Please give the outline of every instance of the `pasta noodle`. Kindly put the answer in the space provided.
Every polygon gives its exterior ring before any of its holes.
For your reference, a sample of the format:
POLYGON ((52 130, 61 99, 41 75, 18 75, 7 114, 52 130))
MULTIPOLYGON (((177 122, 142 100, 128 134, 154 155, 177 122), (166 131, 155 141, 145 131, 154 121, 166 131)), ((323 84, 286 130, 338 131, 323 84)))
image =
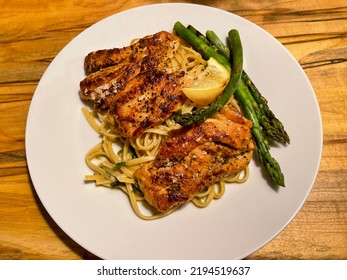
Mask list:
MULTIPOLYGON (((154 160, 157 153, 161 145, 165 138, 171 130, 179 129, 181 126, 170 119, 164 123, 154 128, 147 129, 142 135, 134 139, 126 139, 119 134, 116 128, 108 121, 107 114, 104 115, 98 112, 90 111, 84 106, 82 110, 85 117, 89 124, 101 137, 102 141, 89 150, 86 155, 86 162, 90 169, 94 171, 94 175, 85 175, 85 181, 94 181, 97 186, 102 186, 110 188, 119 188, 128 195, 132 207, 137 216, 143 219, 148 220, 156 219, 168 215, 177 209, 177 206, 164 213, 149 212, 147 215, 140 205, 146 202, 142 193, 140 190, 134 177, 134 172, 143 164, 154 160)), ((183 70, 193 77, 197 77, 202 72, 206 66, 206 62, 199 53, 195 52, 192 48, 181 45, 176 54, 167 67, 172 71, 179 70, 183 70)), ((214 185, 209 187, 192 199, 192 203, 199 207, 205 207, 209 205, 212 200, 221 198, 225 192, 225 184, 232 182, 241 183, 247 180, 249 171, 247 167, 246 169, 233 175, 214 185)), ((183 113, 190 112, 194 107, 193 102, 187 101, 182 108, 183 113)), ((232 100, 233 106, 237 107, 236 101, 232 100)))

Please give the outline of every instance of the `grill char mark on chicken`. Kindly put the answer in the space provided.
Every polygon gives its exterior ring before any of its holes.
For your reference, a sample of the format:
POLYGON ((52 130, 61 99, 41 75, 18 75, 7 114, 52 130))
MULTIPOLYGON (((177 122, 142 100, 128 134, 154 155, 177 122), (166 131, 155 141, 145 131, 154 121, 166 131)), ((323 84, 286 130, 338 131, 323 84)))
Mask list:
POLYGON ((80 83, 80 95, 82 99, 93 102, 94 104, 94 109, 98 111, 109 109, 117 93, 124 89, 128 83, 137 77, 141 73, 156 69, 158 65, 157 59, 153 57, 144 57, 144 58, 133 63, 122 62, 116 65, 100 70, 89 75, 83 80, 80 83))

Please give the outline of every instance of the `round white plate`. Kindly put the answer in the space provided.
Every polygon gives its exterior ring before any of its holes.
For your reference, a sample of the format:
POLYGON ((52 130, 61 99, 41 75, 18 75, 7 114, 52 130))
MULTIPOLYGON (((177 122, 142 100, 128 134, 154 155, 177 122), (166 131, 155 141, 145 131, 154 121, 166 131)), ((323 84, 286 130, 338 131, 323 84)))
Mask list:
POLYGON ((27 121, 26 142, 27 159, 30 173, 36 191, 45 208, 57 224, 74 240, 92 253, 104 259, 241 259, 252 253, 274 238, 296 215, 310 191, 316 176, 320 160, 322 147, 322 129, 320 112, 314 92, 303 70, 294 58, 276 39, 254 24, 234 14, 210 7, 190 4, 156 4, 128 10, 109 17, 95 24, 77 36, 54 59, 43 76, 33 97, 27 121), (271 186, 256 161, 252 161, 249 181, 244 184, 228 186, 226 194, 207 208, 201 209, 189 204, 167 217, 153 221, 143 221, 134 214, 125 195, 120 191, 95 186, 84 182, 84 175, 91 173, 84 161, 85 153, 100 140, 88 125, 81 111, 83 104, 79 96, 79 82, 84 78, 83 61, 89 52, 99 49, 127 46, 132 39, 165 30, 171 31, 176 20, 186 25, 191 24, 201 31, 212 29, 222 38, 226 38, 228 30, 235 28, 239 31, 243 45, 247 72, 269 102, 271 108, 283 123, 291 138, 291 143, 288 147, 278 146, 271 149, 272 155, 279 161, 286 180, 286 188, 276 188, 271 186))

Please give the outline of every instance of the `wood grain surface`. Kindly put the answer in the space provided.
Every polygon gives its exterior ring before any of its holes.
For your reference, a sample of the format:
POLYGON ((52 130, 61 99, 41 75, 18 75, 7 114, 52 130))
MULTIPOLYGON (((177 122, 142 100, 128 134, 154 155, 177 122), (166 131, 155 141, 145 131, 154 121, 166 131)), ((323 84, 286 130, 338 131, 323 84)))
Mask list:
MULTIPOLYGON (((0 20, 0 259, 95 259, 96 257, 78 245, 64 233, 50 217, 37 197, 28 173, 25 152, 25 130, 27 115, 32 97, 39 80, 50 63, 61 49, 78 34, 99 20, 121 11, 146 4, 171 2, 175 1, 115 1, 107 0, 91 1, 65 0, 59 1, 19 0, 1 1, 0 20)), ((327 0, 305 1, 294 0, 234 1, 222 0, 206 1, 178 1, 207 5, 232 12, 245 18, 265 29, 282 42, 300 63, 310 80, 316 93, 322 115, 324 135, 323 152, 318 175, 311 192, 301 210, 291 223, 273 240, 258 251, 247 257, 249 259, 347 259, 347 61, 347 4, 345 0, 327 0)))

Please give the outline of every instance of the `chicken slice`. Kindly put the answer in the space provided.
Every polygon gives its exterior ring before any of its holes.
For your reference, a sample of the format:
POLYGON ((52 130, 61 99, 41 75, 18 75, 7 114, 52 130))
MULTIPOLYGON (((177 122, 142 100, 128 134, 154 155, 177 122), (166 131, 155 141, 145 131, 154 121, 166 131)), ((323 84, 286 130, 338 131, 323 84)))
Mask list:
POLYGON ((224 117, 223 112, 219 113, 219 118, 208 120, 202 124, 194 126, 191 128, 184 128, 174 132, 168 137, 160 149, 155 160, 149 163, 144 164, 135 172, 135 176, 144 195, 146 200, 160 212, 165 212, 173 207, 187 202, 207 187, 236 172, 243 170, 249 163, 252 157, 254 146, 250 132, 251 122, 243 118, 239 119, 240 115, 232 109, 226 109, 227 115, 235 120, 241 121, 239 123, 224 117))
POLYGON ((169 118, 171 114, 179 109, 187 98, 181 90, 185 80, 185 72, 181 71, 170 73, 153 69, 153 70, 141 73, 135 78, 131 80, 126 84, 125 88, 119 91, 112 101, 108 114, 109 119, 112 121, 122 135, 129 138, 134 138, 142 134, 145 129, 153 127, 162 123, 169 118))
POLYGON ((162 63, 172 58, 177 50, 180 44, 179 38, 171 33, 164 31, 159 31, 161 32, 146 36, 140 39, 135 43, 129 46, 121 48, 105 49, 92 52, 87 55, 84 62, 85 72, 88 74, 95 72, 99 70, 122 62, 129 63, 135 62, 146 56, 152 56, 157 58, 160 63, 162 63))

